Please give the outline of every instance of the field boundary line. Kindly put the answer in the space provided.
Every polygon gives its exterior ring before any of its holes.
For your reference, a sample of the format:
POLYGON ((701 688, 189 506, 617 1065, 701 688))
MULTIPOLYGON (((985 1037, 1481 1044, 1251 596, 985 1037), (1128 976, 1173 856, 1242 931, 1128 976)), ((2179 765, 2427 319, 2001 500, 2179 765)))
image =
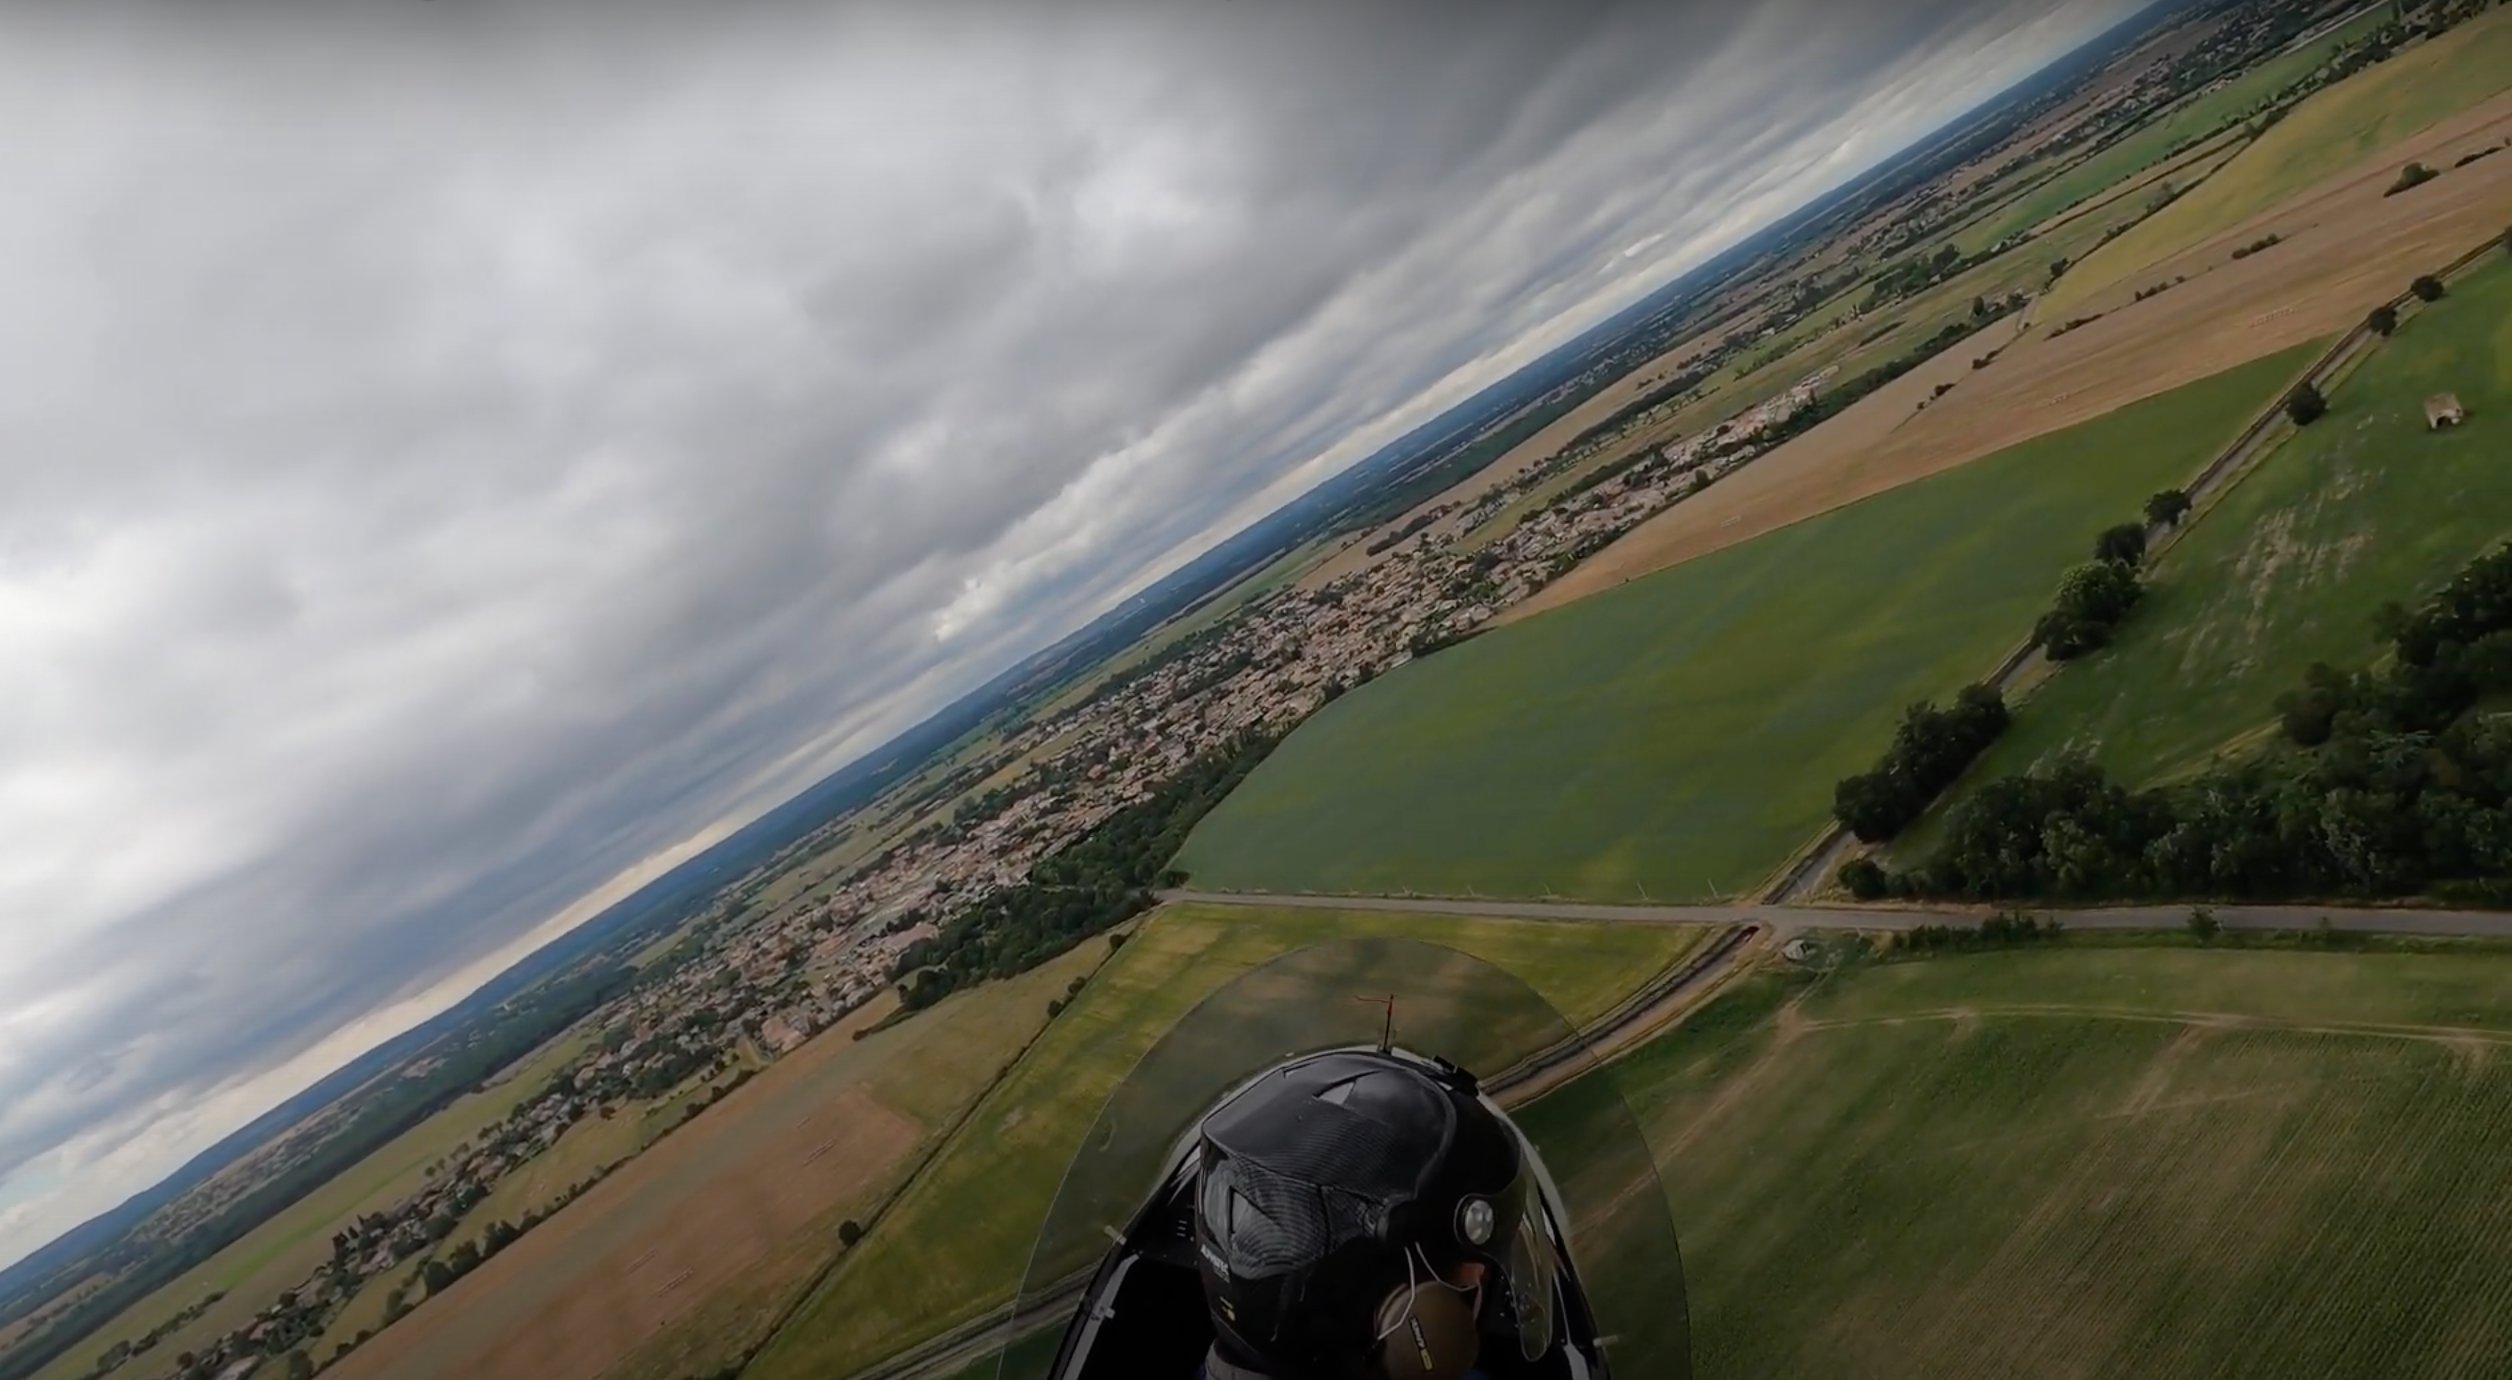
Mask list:
MULTIPOLYGON (((2285 413, 2285 401, 2305 383, 2325 391, 2340 384, 2387 339, 2370 328, 2369 313, 2302 369, 2295 381, 2259 410, 2245 427, 2203 467, 2185 491, 2193 506, 2180 522, 2163 526, 2159 542, 2155 524, 2148 524, 2150 567, 2157 564, 2268 456, 2301 431, 2285 413)), ((1773 905, 1804 900, 1821 887, 1822 864, 1855 848, 1854 836, 1835 820, 1790 855, 1755 894, 1760 903, 1773 905)), ((2448 285, 2491 257, 2512 254, 2506 232, 2498 232, 2445 264, 2433 275, 2448 285)), ((2037 644, 2028 641, 2006 658, 1985 682, 2004 694, 2014 689, 2036 659, 2037 644)), ((2428 306, 2410 288, 2383 303, 2405 324, 2428 306)), ((1941 801, 1969 775, 1969 767, 1937 797, 1941 801)))
MULTIPOLYGON (((858 1246, 917 1184, 921 1183, 945 1150, 957 1143, 972 1120, 1028 1058, 1055 1023, 1051 1016, 1026 1040, 900 1178, 896 1186, 859 1220, 858 1246)), ((775 1320, 729 1369, 733 1376, 744 1374, 805 1308, 823 1292, 857 1248, 843 1245, 775 1316, 775 1320)), ((1084 991, 1116 956, 1117 950, 1109 948, 1086 976, 1084 991)), ((899 1357, 949 1337, 948 1332, 895 1354, 899 1357)), ((997 1309, 978 1314, 979 1320, 990 1318, 997 1309)), ((873 1374, 880 1365, 857 1373, 873 1374)), ((970 1323, 955 1324, 953 1331, 970 1323)))

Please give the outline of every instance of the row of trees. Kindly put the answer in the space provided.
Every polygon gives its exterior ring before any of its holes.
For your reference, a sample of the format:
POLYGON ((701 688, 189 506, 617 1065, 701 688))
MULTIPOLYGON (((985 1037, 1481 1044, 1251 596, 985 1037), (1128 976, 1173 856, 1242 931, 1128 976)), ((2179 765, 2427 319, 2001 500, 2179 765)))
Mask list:
POLYGON ((2069 761, 2047 774, 2009 777, 1992 783, 1951 812, 1944 842, 1922 865, 1893 875, 1868 866, 1841 879, 1861 894, 1975 899, 2386 896, 2512 875, 2512 722, 2471 713, 2483 696, 2512 689, 2512 546, 2482 557, 2413 614, 2391 606, 2380 621, 2397 657, 2386 669, 2346 674, 2315 666, 2303 686, 2277 702, 2287 747, 2170 787, 2131 792, 2086 761, 2069 761))
MULTIPOLYGON (((2063 578, 2054 604, 2034 625, 2033 640, 2052 661, 2066 662, 2108 645, 2115 628, 2140 601, 2144 592, 2136 573, 2147 551, 2147 528, 2140 523, 2124 523, 2105 530, 2096 539, 2093 560, 2070 570, 2063 578)), ((2180 505, 2173 515, 2186 511, 2187 497, 2171 490, 2180 505)), ((2167 497, 2160 494, 2149 500, 2149 513, 2167 497)))
POLYGON ((2009 713, 2000 693, 1989 685, 1973 684, 1960 691, 1953 706, 1942 711, 1925 702, 1909 706, 1886 753, 1874 770, 1838 781, 1835 790, 1834 817, 1867 844, 1889 840, 1922 815, 1929 806, 2009 724, 2009 713))
MULTIPOLYGON (((2307 379, 2297 385, 2286 397, 2284 409, 2289 419, 2297 426, 2309 426, 2327 414, 2328 404, 2325 395, 2315 382, 2307 379)), ((2419 300, 2428 303, 2438 302, 2447 296, 2447 287, 2437 275, 2424 274, 2411 281, 2410 292, 2419 300)), ((2364 325, 2378 335, 2386 339, 2394 333, 2399 323, 2395 308, 2385 303, 2370 312, 2364 325)), ((2512 250, 2512 232, 2507 232, 2506 247, 2512 250)))
POLYGON ((1153 885, 1180 885, 1185 876, 1167 869, 1194 824, 1263 760, 1279 739, 1262 733, 1252 733, 1187 765, 1143 799, 1121 809, 1066 847, 1034 864, 1023 884, 997 892, 950 921, 939 935, 908 947, 895 969, 906 1010, 920 1009, 963 987, 1024 972, 1151 907, 1153 885))
MULTIPOLYGON (((2010 715, 2000 693, 1992 686, 1975 684, 1961 691, 1953 708, 1941 712, 1926 702, 1909 708, 1886 755, 1874 770, 1836 783, 1833 816, 1864 843, 1889 841, 1922 816, 1933 803, 2006 728, 2010 715)), ((2094 561, 2070 571, 2062 583, 2055 606, 2036 623, 2035 642, 2054 660, 2067 660, 2106 644, 2113 629, 2143 594, 2134 573, 2147 551, 2147 526, 2129 522, 2105 530, 2094 540, 2094 561)), ((1891 888, 1885 873, 1872 861, 1856 860, 1845 866, 1839 878, 1854 894, 1866 899, 1880 898, 1891 888)), ((2149 524, 2176 526, 2192 507, 2184 490, 2167 489, 2148 496, 2143 511, 2149 524)))

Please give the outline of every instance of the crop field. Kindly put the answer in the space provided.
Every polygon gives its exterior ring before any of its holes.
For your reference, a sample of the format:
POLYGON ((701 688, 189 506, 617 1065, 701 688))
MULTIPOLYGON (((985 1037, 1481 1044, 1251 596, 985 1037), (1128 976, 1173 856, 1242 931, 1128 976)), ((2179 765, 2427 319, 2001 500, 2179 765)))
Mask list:
POLYGON ((1967 249, 1978 249, 2055 216, 2168 159, 2176 146, 2207 138, 2251 115, 2280 92, 2324 64, 2333 45, 2354 40, 2376 29, 2387 16, 2380 9, 2369 9, 2331 33, 2252 68, 2217 89, 2193 96, 2150 124, 2066 168, 2015 199, 1994 218, 1964 233, 1958 241, 1967 249))
POLYGON ((2062 573, 2104 525, 2134 513, 2146 493, 2184 480, 2291 376, 2290 363, 2272 358, 2063 433, 1712 554, 1410 664, 1329 706, 1290 738, 1192 834, 1179 862, 1203 888, 1296 892, 1560 893, 1615 901, 1731 893, 1760 881, 1827 816, 1834 781, 1871 763, 1907 702, 1945 695, 1986 673, 2029 627, 2062 573))
POLYGON ((1651 1133, 1682 1241, 1700 1377, 2311 1376, 2492 1376, 2512 1343, 2512 1200, 2501 1191, 2500 1144, 2512 1127, 2512 955, 2499 951, 2352 954, 2178 947, 1990 954, 1849 970, 1797 999, 1770 978, 1737 991, 1615 1069, 1623 1092, 1651 1133))
POLYGON ((2110 650, 2065 667, 2018 709, 2012 728, 1975 771, 1973 781, 2047 765, 2066 752, 2082 752, 2131 781, 2173 775, 2273 726, 2275 696, 2298 685, 2313 661, 2348 668, 2370 664, 2384 652, 2372 634, 2372 612, 2385 600, 2413 604, 2512 527, 2512 262, 2470 275, 2443 301, 2412 316, 2331 395, 2332 412, 2266 457, 2163 557, 2149 576, 2150 594, 2110 650), (2470 408, 2470 423, 2455 433, 2425 431, 2423 401, 2449 389, 2470 408))
POLYGON ((1087 947, 1020 978, 952 997, 931 1011, 856 1041, 850 1033, 881 1013, 873 1007, 770 1067, 702 1116, 628 1162, 581 1199, 326 1372, 346 1377, 471 1375, 482 1380, 589 1380, 590 1376, 708 1373, 739 1355, 835 1252, 839 1221, 864 1214, 903 1174, 913 1155, 974 1100, 1045 1022, 1045 1002, 1098 965, 1106 950, 1087 947))
MULTIPOLYGON (((1292 949, 1331 939, 1393 937, 1452 947, 1492 963, 1531 987, 1574 1023, 1590 1021, 1706 938, 1708 931, 1369 914, 1180 906, 1164 910, 1121 950, 973 1116, 966 1131, 913 1187, 746 1374, 767 1379, 842 1374, 1011 1299, 1065 1169, 1112 1092, 1179 1017, 1235 977, 1292 949)), ((1335 1024, 1356 1040, 1376 1034, 1378 1013, 1348 997, 1399 979, 1374 973, 1334 983, 1331 1009, 1291 1008, 1310 1037, 1335 1024)), ((1488 1011, 1463 1012, 1432 983, 1425 1000, 1400 1003, 1398 1029, 1418 1032, 1488 1011)), ((1509 1023, 1485 1020, 1468 1026, 1480 1040, 1511 1039, 1509 1023)), ((1283 1019, 1283 1013, 1250 1012, 1259 1024, 1283 1019)))
POLYGON ((329 1235, 360 1212, 375 1210, 403 1198, 424 1184, 426 1166, 506 1115, 583 1047, 582 1037, 571 1037, 541 1050, 485 1091, 463 1098, 386 1145, 211 1258, 145 1298, 37 1373, 37 1380, 73 1380, 89 1371, 96 1356, 119 1340, 136 1339, 216 1290, 228 1296, 159 1344, 169 1357, 245 1324, 282 1289, 295 1286, 330 1254, 329 1235))
POLYGON ((2314 95, 2198 189, 2086 259, 2052 293, 2044 315, 2060 319, 2092 294, 2227 229, 2431 126, 2512 89, 2512 10, 2499 8, 2314 95))

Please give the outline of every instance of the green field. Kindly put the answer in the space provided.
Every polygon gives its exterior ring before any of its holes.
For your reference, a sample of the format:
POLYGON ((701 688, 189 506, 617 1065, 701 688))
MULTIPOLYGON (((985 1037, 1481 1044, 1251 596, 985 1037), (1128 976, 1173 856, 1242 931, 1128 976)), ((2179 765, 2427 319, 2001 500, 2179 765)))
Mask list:
POLYGON ((1681 1237, 1694 1324, 1696 1373, 1708 1380, 1817 1375, 1950 1378, 2026 1376, 2493 1376, 2512 1345, 2512 1211, 2498 1163, 2512 1108, 2512 953, 2355 953, 2082 948, 1950 958, 1849 971, 1792 1005, 1776 980, 1757 980, 1616 1067, 1619 1084, 1653 1137, 1681 1237))
MULTIPOLYGON (((2068 309, 2098 291, 2264 211, 2374 153, 2512 88, 2512 9, 2501 8, 2312 96, 2204 185, 2087 258, 2054 289, 2042 312, 2045 319, 2061 319, 2068 309)), ((2402 202, 2401 215, 2412 214, 2411 204, 2402 202)))
POLYGON ((1332 704, 1291 737, 1192 834, 1180 860, 1199 887, 1292 892, 1563 893, 1612 900, 1729 894, 1758 882, 1825 820, 1835 780, 1871 765, 1904 705, 1982 677, 2029 628, 2059 578, 2103 526, 2132 515, 2148 492, 2185 480, 2295 373, 2308 350, 2267 358, 2083 425, 1549 612, 1405 667, 1332 704))
POLYGON ((1974 771, 1974 782, 2048 765, 2068 751, 2083 752, 2132 782, 2177 774, 2273 729, 2275 696, 2298 685, 2315 660, 2351 669, 2381 656, 2372 631, 2373 611, 2386 600, 2412 605, 2512 527, 2512 264, 2467 276, 2446 301, 2419 312, 2330 395, 2331 413, 2275 451, 2196 523, 2149 574, 2151 592, 2108 651, 2067 666, 2019 708, 2009 732, 1974 771), (2422 401, 2441 390, 2455 391, 2471 411, 2466 428, 2437 436, 2424 430, 2422 401))
MULTIPOLYGON (((1166 909, 1118 954, 971 1118, 968 1127, 746 1373, 754 1379, 842 1374, 1011 1299, 1065 1169, 1109 1097, 1156 1041, 1199 1001, 1255 966, 1289 951, 1329 940, 1389 936, 1452 947, 1493 963, 1540 993, 1573 1022, 1589 1022, 1704 938, 1707 931, 1223 907, 1166 909)), ((1389 980, 1355 973, 1317 1020, 1345 1022, 1355 1036, 1374 1032, 1377 1016, 1351 997, 1389 980)), ((1449 1003, 1407 1004, 1398 1016, 1400 1028, 1415 1030, 1458 1016, 1449 1003)), ((1494 1021, 1475 1038, 1508 1040, 1510 1023, 1494 1021)))

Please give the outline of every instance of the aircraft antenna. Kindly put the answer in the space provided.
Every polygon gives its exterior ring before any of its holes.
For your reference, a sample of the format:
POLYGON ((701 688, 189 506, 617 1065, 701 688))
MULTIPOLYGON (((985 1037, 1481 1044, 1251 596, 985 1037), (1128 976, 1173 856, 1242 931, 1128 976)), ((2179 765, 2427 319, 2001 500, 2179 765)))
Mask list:
POLYGON ((1362 1003, 1382 1006, 1384 1011, 1384 1020, 1379 1048, 1382 1054, 1392 1053, 1393 1018, 1396 1000, 1395 994, 1389 994, 1384 997, 1372 996, 1359 996, 1354 999, 1362 1003))

